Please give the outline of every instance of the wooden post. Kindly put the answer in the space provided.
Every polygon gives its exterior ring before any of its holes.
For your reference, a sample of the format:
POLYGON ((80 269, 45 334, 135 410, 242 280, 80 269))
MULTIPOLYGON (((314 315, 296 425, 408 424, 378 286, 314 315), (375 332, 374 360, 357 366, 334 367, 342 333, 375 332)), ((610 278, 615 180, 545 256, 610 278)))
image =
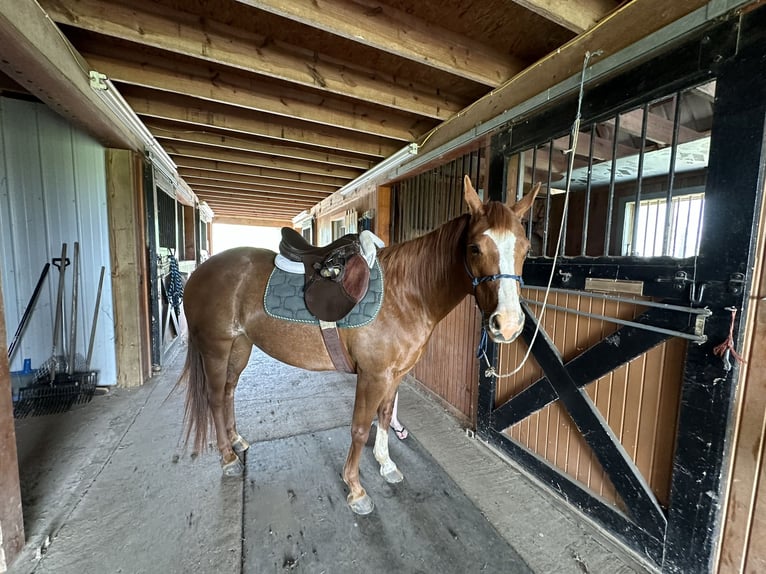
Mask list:
POLYGON ((8 358, 6 353, 7 341, 2 293, 0 289, 0 357, 0 494, 0 564, 0 573, 5 572, 11 563, 21 550, 25 542, 24 537, 22 509, 14 423, 8 358))
POLYGON ((387 186, 379 186, 377 192, 377 204, 376 213, 375 234, 383 240, 386 245, 390 245, 391 237, 391 188, 387 186))
POLYGON ((146 330, 144 326, 147 316, 141 295, 144 291, 143 279, 146 275, 142 270, 145 266, 141 248, 141 215, 137 208, 141 193, 141 178, 136 169, 135 157, 132 151, 108 149, 106 153, 107 203, 111 249, 112 279, 117 369, 117 384, 123 388, 143 385, 145 375, 143 351, 146 330))

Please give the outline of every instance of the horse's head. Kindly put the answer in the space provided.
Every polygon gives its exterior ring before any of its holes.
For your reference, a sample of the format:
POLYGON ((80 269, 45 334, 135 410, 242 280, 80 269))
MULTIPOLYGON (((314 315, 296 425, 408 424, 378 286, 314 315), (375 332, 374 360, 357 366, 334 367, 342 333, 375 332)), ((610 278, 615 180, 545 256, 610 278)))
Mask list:
POLYGON ((521 200, 511 206, 495 201, 482 202, 467 175, 464 180, 464 197, 470 211, 470 221, 467 233, 465 260, 467 272, 471 278, 476 301, 483 314, 490 338, 497 343, 506 343, 515 340, 522 331, 524 320, 519 297, 522 267, 530 245, 520 218, 529 210, 540 188, 540 183, 521 200))

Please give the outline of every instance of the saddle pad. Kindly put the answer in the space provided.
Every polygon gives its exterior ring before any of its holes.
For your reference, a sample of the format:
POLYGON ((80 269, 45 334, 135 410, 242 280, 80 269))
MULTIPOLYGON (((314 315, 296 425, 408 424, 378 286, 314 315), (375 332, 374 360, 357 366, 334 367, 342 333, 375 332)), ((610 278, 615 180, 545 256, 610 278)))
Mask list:
MULTIPOLYGON (((286 272, 276 267, 269 278, 264 298, 264 309, 269 316, 289 321, 318 325, 320 321, 308 311, 304 299, 304 275, 286 272)), ((347 316, 337 322, 338 328, 352 328, 365 326, 374 320, 382 305, 384 286, 382 271, 377 260, 370 272, 369 287, 366 295, 351 311, 347 316)))

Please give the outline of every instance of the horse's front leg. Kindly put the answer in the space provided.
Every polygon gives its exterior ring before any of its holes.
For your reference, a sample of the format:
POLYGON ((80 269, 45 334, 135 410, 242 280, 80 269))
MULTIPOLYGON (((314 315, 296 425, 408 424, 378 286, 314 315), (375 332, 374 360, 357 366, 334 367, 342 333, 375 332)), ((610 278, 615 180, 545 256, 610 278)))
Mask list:
POLYGON ((404 477, 390 457, 388 445, 388 431, 391 421, 395 394, 394 390, 394 395, 389 399, 383 401, 378 409, 378 425, 373 453, 380 466, 380 474, 387 482, 393 484, 401 482, 404 477))
POLYGON ((374 509, 374 503, 361 484, 359 476, 359 464, 362 451, 368 439, 373 419, 378 408, 385 394, 385 382, 360 372, 357 383, 351 429, 351 444, 343 470, 343 479, 350 491, 347 497, 347 501, 353 512, 362 515, 369 514, 374 509))

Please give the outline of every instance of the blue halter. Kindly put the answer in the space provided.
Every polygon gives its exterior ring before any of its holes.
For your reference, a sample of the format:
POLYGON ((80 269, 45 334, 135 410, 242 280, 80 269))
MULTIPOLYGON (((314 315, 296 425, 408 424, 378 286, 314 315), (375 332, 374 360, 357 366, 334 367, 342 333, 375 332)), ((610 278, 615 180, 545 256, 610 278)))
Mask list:
POLYGON ((463 262, 468 275, 471 280, 474 291, 475 291, 477 286, 484 282, 502 279, 511 279, 519 282, 520 286, 524 286, 523 278, 519 275, 509 274, 498 274, 479 277, 475 277, 471 272, 466 261, 463 262))
MULTIPOLYGON (((467 264, 467 261, 464 260, 464 265, 468 275, 471 280, 474 291, 474 296, 476 296, 476 287, 482 283, 502 279, 511 279, 519 282, 520 286, 524 286, 524 282, 522 276, 511 274, 498 274, 479 277, 475 277, 471 272, 467 264)), ((476 357, 479 358, 486 353, 488 342, 488 335, 486 326, 482 320, 482 329, 481 336, 476 353, 476 357)))

